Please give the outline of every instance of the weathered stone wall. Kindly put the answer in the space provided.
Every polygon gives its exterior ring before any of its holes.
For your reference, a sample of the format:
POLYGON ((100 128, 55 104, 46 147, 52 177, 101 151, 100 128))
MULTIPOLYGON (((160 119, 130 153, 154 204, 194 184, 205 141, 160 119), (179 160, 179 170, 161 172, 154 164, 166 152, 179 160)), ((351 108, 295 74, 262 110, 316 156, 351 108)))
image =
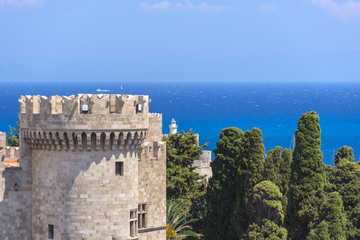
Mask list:
POLYGON ((31 240, 31 189, 32 185, 31 178, 31 158, 25 154, 21 160, 21 167, 12 167, 10 168, 5 166, 5 149, 0 152, 1 163, 0 161, 0 239, 8 240, 17 239, 31 240))
POLYGON ((0 132, 0 150, 4 149, 6 145, 6 133, 4 132, 0 132))
POLYGON ((166 157, 166 146, 164 142, 161 142, 162 136, 162 119, 161 115, 151 115, 150 120, 149 138, 144 143, 142 146, 141 158, 139 160, 139 203, 146 203, 146 228, 142 229, 139 229, 139 233, 140 239, 149 240, 166 239, 166 157))
POLYGON ((48 224, 54 225, 54 239, 128 239, 130 230, 129 221, 130 209, 138 209, 138 160, 136 151, 127 150, 122 152, 112 151, 69 152, 63 151, 49 151, 33 150, 33 157, 34 161, 33 168, 33 192, 32 196, 33 202, 33 240, 47 237, 48 224), (115 164, 118 160, 124 163, 124 176, 115 175, 115 164))
POLYGON ((202 154, 201 154, 199 159, 195 160, 193 164, 193 167, 195 167, 195 172, 196 172, 205 177, 207 181, 212 177, 212 170, 210 165, 211 161, 211 151, 203 150, 202 154))

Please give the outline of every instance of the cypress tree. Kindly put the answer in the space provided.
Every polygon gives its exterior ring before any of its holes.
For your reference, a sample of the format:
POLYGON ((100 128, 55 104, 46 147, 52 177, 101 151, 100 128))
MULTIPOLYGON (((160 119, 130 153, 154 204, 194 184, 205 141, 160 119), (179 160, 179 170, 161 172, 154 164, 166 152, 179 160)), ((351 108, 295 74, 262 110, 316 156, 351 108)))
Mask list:
POLYGON ((279 187, 281 192, 283 193, 283 197, 282 201, 283 205, 283 209, 285 210, 287 209, 288 197, 289 187, 291 170, 292 156, 292 151, 289 149, 284 149, 282 153, 282 163, 281 163, 279 172, 280 176, 281 183, 279 187))
POLYGON ((276 145, 275 149, 270 150, 267 154, 266 157, 264 165, 264 179, 271 181, 279 187, 281 185, 280 174, 279 175, 281 160, 282 162, 281 155, 282 147, 276 145))
POLYGON ((235 207, 232 219, 233 219, 232 223, 236 232, 236 236, 242 236, 248 228, 249 222, 249 216, 248 201, 251 194, 253 188, 257 183, 261 182, 263 178, 265 149, 264 148, 261 130, 254 128, 250 131, 246 131, 240 142, 240 149, 239 160, 240 160, 236 178, 236 198, 235 207))
POLYGON ((240 129, 233 127, 223 129, 220 133, 219 141, 217 143, 217 149, 214 149, 215 159, 211 164, 213 175, 208 184, 206 197, 207 203, 207 212, 205 238, 210 240, 211 239, 218 240, 229 239, 227 240, 235 239, 234 234, 234 229, 232 229, 231 220, 230 216, 232 215, 236 196, 235 187, 236 189, 235 180, 239 165, 240 141, 244 133, 240 129))
POLYGON ((351 162, 354 162, 355 160, 352 147, 344 146, 337 150, 337 152, 334 157, 334 164, 337 165, 342 159, 346 159, 351 162))
POLYGON ((285 228, 281 227, 277 224, 268 219, 264 219, 261 224, 262 225, 258 225, 254 223, 250 225, 248 231, 247 231, 242 239, 245 240, 286 240, 287 238, 287 231, 285 228))
POLYGON ((319 123, 319 116, 313 111, 303 114, 299 119, 298 124, 298 128, 295 132, 296 141, 296 145, 293 156, 293 161, 291 167, 291 172, 288 203, 286 218, 286 223, 289 233, 291 239, 295 240, 299 239, 300 240, 306 239, 310 231, 319 219, 319 211, 324 195, 324 188, 326 181, 324 166, 322 162, 322 153, 320 149, 321 141, 320 137, 321 133, 319 123))
MULTIPOLYGON (((253 128, 251 131, 247 131, 244 136, 244 140, 248 140, 242 148, 243 152, 242 153, 243 161, 247 164, 248 168, 248 180, 247 193, 249 196, 254 186, 258 183, 263 180, 264 164, 265 150, 263 142, 262 134, 261 130, 257 128, 253 128)), ((238 186, 242 183, 238 182, 238 186)))
POLYGON ((270 239, 273 240, 277 239, 281 240, 285 240, 287 236, 287 230, 279 225, 283 224, 284 214, 281 200, 283 195, 281 193, 279 189, 275 184, 270 181, 262 181, 254 186, 252 194, 249 203, 249 207, 251 211, 252 219, 253 223, 249 227, 245 234, 243 239, 248 240, 270 239))
POLYGON ((332 192, 327 194, 326 199, 321 206, 320 210, 320 214, 323 219, 329 223, 328 226, 328 230, 330 237, 330 239, 339 240, 345 240, 346 238, 346 219, 344 211, 343 202, 341 197, 339 193, 337 192, 332 192))
POLYGON ((292 157, 292 151, 289 149, 284 149, 282 152, 282 147, 276 145, 275 149, 269 151, 266 156, 264 168, 264 179, 271 181, 279 187, 280 191, 283 195, 282 203, 283 205, 283 209, 286 209, 287 203, 287 193, 288 195, 290 177, 292 157))
POLYGON ((339 193, 337 192, 331 192, 326 194, 324 201, 321 206, 320 211, 320 223, 311 230, 307 238, 307 240, 327 239, 332 240, 343 240, 347 239, 346 236, 346 220, 343 206, 343 202, 339 193))
POLYGON ((275 184, 270 181, 262 181, 254 186, 251 197, 249 201, 249 207, 252 216, 251 220, 257 224, 260 225, 263 219, 267 219, 272 221, 277 224, 282 224, 284 219, 284 212, 282 206, 281 200, 283 196, 279 189, 275 184))
POLYGON ((350 161, 346 157, 338 161, 336 166, 332 168, 329 174, 329 179, 330 183, 334 184, 337 190, 341 196, 343 201, 345 212, 347 216, 347 239, 360 239, 360 164, 350 161))

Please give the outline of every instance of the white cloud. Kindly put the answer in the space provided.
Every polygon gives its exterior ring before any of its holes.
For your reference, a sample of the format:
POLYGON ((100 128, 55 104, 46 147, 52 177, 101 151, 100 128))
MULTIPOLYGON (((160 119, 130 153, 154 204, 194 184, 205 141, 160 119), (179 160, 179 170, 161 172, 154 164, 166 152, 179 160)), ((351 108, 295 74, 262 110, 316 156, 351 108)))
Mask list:
POLYGON ((206 3, 202 3, 196 8, 202 11, 210 12, 214 13, 227 12, 235 11, 234 10, 233 8, 229 6, 217 5, 211 5, 206 3))
POLYGON ((147 11, 195 11, 211 13, 218 13, 236 11, 235 9, 234 9, 230 6, 220 5, 216 5, 208 4, 204 2, 198 5, 193 4, 191 1, 187 0, 183 2, 178 2, 173 4, 167 1, 151 4, 144 2, 139 5, 139 9, 147 11))
POLYGON ((181 3, 176 3, 174 6, 174 10, 183 10, 184 9, 184 5, 181 3))
POLYGON ((143 10, 150 11, 164 11, 168 10, 172 8, 172 4, 171 3, 167 1, 163 1, 163 2, 153 4, 149 4, 144 2, 139 5, 139 8, 143 10))
POLYGON ((23 6, 34 7, 41 6, 44 2, 44 0, 0 0, 0 6, 3 5, 10 5, 19 7, 23 6))
POLYGON ((277 6, 273 4, 268 4, 264 3, 260 5, 259 10, 261 12, 266 13, 270 13, 275 14, 280 13, 280 11, 277 6))
POLYGON ((332 0, 310 0, 312 4, 313 4, 321 8, 327 9, 330 11, 342 20, 344 20, 344 21, 360 17, 360 2, 355 2, 351 0, 347 1, 342 4, 340 4, 332 0))

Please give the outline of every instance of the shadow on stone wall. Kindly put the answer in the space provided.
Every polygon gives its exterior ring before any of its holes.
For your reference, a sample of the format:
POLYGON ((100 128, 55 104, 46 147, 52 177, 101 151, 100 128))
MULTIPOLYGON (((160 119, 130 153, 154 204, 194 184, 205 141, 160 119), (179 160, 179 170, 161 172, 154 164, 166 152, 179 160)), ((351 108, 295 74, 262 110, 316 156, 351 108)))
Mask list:
POLYGON ((0 239, 18 239, 31 240, 31 189, 29 186, 28 176, 22 167, 5 167, 4 157, 2 158, 0 164, 0 239))
POLYGON ((37 239, 46 237, 48 233, 48 225, 54 225, 54 239, 107 239, 111 236, 115 239, 126 239, 129 235, 129 208, 137 208, 138 203, 137 196, 138 182, 137 178, 138 172, 138 162, 137 151, 133 150, 113 151, 46 151, 33 149, 32 154, 33 158, 32 171, 33 186, 32 191, 32 209, 33 213, 32 228, 32 238, 37 239), (115 162, 124 162, 123 176, 117 176, 115 170, 115 162))

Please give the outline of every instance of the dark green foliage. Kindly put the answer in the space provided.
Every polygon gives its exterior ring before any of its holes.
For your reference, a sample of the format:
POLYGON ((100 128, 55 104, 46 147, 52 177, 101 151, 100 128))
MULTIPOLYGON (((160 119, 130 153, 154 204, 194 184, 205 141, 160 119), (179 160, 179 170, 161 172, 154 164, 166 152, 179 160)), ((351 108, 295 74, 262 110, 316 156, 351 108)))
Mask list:
POLYGON ((337 190, 340 194, 342 196, 345 212, 348 218, 347 225, 348 230, 347 233, 347 239, 360 239, 360 165, 354 162, 349 161, 345 158, 340 160, 335 167, 333 167, 329 174, 329 179, 330 183, 334 184, 337 190))
POLYGON ((360 222, 360 204, 357 204, 352 210, 348 216, 347 227, 348 225, 347 238, 349 240, 356 240, 360 239, 360 226, 359 228, 360 222))
POLYGON ((258 225, 254 223, 249 226, 248 230, 242 239, 245 240, 286 240, 287 238, 287 231, 286 229, 267 219, 264 219, 261 224, 262 225, 258 225))
POLYGON ((353 149, 350 147, 344 146, 337 150, 337 152, 334 157, 334 164, 337 165, 342 159, 346 159, 351 162, 354 162, 355 160, 353 152, 353 149))
POLYGON ((319 210, 324 197, 324 188, 326 181, 324 166, 322 162, 322 153, 320 149, 321 141, 320 137, 321 133, 319 123, 319 117, 316 113, 312 111, 301 116, 298 122, 298 128, 295 133, 296 141, 296 145, 293 156, 293 161, 291 167, 291 173, 286 220, 286 224, 288 228, 291 239, 295 240, 299 239, 300 240, 306 239, 310 231, 319 220, 319 210))
POLYGON ((273 240, 278 239, 285 240, 287 237, 287 230, 279 226, 283 223, 284 215, 282 207, 282 194, 279 189, 275 184, 270 181, 262 181, 254 186, 251 197, 248 204, 251 211, 251 217, 250 219, 252 223, 248 228, 246 232, 243 237, 243 239, 248 240, 269 239, 273 240))
POLYGON ((341 197, 339 193, 337 192, 330 192, 332 193, 328 193, 326 199, 321 206, 320 211, 321 218, 325 220, 322 220, 328 222, 328 231, 330 235, 330 239, 339 240, 346 239, 346 233, 345 235, 346 227, 346 218, 344 212, 343 202, 341 197))
POLYGON ((282 147, 278 146, 273 150, 271 150, 267 153, 264 168, 264 179, 271 181, 279 187, 280 191, 283 195, 282 205, 283 203, 283 209, 286 209, 287 203, 287 196, 289 188, 290 174, 292 158, 292 151, 289 149, 284 149, 282 152, 282 147))
POLYGON ((322 222, 316 226, 316 228, 311 229, 310 233, 309 234, 306 239, 307 240, 330 240, 330 235, 328 231, 328 222, 324 221, 322 222))
MULTIPOLYGON (((197 173, 192 170, 194 170, 192 166, 194 160, 199 158, 202 150, 206 145, 198 146, 197 136, 191 130, 187 133, 183 132, 180 134, 173 134, 163 140, 167 143, 167 199, 189 200, 192 203, 191 208, 192 218, 200 219, 204 216, 206 186, 204 178, 197 173)), ((194 230, 199 231, 201 227, 202 221, 198 221, 193 224, 194 230)))
POLYGON ((234 213, 232 217, 232 224, 234 227, 237 236, 242 236, 248 228, 249 223, 249 216, 250 212, 248 206, 248 202, 253 188, 257 183, 261 182, 263 178, 265 149, 264 148, 261 130, 254 128, 250 131, 246 131, 240 142, 239 166, 236 178, 236 199, 234 213))
POLYGON ((340 194, 337 192, 332 192, 326 194, 324 201, 321 206, 319 215, 320 223, 311 230, 309 236, 308 234, 307 240, 327 239, 336 240, 346 240, 346 221, 344 212, 343 203, 340 194))
POLYGON ((170 135, 163 140, 167 143, 167 156, 168 164, 174 164, 182 166, 182 167, 191 168, 194 160, 199 158, 203 148, 204 148, 208 145, 198 146, 197 135, 192 132, 191 128, 186 134, 183 130, 181 134, 174 134, 170 135))
POLYGON ((191 208, 192 215, 186 219, 196 229, 203 229, 205 239, 210 240, 243 240, 279 239, 284 240, 288 238, 294 240, 331 240, 360 239, 360 164, 355 162, 353 151, 350 147, 345 146, 339 149, 334 159, 335 167, 325 165, 322 160, 319 118, 315 112, 310 112, 302 115, 298 122, 298 128, 295 132, 296 144, 294 152, 278 146, 269 151, 264 162, 264 148, 261 131, 255 128, 244 133, 239 128, 226 128, 221 131, 217 148, 214 152, 216 157, 211 164, 213 175, 207 187, 206 199, 204 198, 205 186, 203 178, 193 172, 191 166, 194 159, 198 158, 202 148, 197 146, 195 135, 191 132, 170 136, 167 140, 168 159, 167 180, 168 196, 187 200, 192 203, 191 208), (197 223, 205 223, 206 227, 199 225, 195 225, 191 219, 200 219, 197 223), (285 222, 283 213, 286 209, 285 222))
POLYGON ((266 156, 264 167, 264 179, 271 181, 278 186, 280 185, 280 174, 279 176, 280 165, 282 161, 281 157, 282 147, 276 145, 275 149, 269 150, 266 156))
POLYGON ((19 132, 20 126, 18 121, 16 127, 13 127, 9 126, 9 137, 7 139, 7 145, 13 147, 18 147, 19 145, 19 132))
POLYGON ((211 164, 213 174, 212 178, 210 178, 207 191, 207 216, 206 220, 207 226, 205 233, 204 232, 206 239, 216 239, 220 240, 227 239, 232 239, 234 231, 231 227, 230 217, 233 212, 236 195, 235 188, 236 190, 235 179, 237 174, 237 170, 239 166, 240 141, 244 133, 240 129, 233 127, 221 130, 217 147, 214 151, 215 155, 215 159, 211 164))
POLYGON ((251 197, 249 201, 249 206, 251 213, 251 218, 257 225, 261 225, 262 219, 267 219, 277 224, 282 224, 284 219, 284 214, 281 201, 283 196, 279 189, 275 184, 270 181, 262 181, 254 186, 253 191, 251 197))
POLYGON ((280 169, 279 173, 280 177, 280 187, 279 185, 280 190, 283 194, 283 198, 282 201, 283 205, 283 209, 286 210, 288 201, 288 196, 290 179, 291 171, 291 165, 293 157, 292 156, 293 152, 289 149, 284 149, 282 153, 282 162, 280 165, 280 169))
MULTIPOLYGON (((242 148, 241 156, 243 159, 244 166, 247 165, 248 175, 248 179, 247 193, 250 194, 254 186, 258 183, 263 180, 264 163, 265 149, 263 143, 262 133, 260 129, 254 128, 250 131, 246 131, 242 143, 242 148)), ((238 182, 239 186, 242 183, 238 182)))
POLYGON ((346 160, 343 160, 338 163, 338 165, 334 167, 329 174, 329 181, 336 186, 337 191, 339 192, 342 197, 345 209, 349 214, 353 208, 360 202, 360 165, 353 162, 350 162, 346 160))
POLYGON ((324 164, 324 170, 327 174, 328 173, 332 170, 333 166, 324 164))

